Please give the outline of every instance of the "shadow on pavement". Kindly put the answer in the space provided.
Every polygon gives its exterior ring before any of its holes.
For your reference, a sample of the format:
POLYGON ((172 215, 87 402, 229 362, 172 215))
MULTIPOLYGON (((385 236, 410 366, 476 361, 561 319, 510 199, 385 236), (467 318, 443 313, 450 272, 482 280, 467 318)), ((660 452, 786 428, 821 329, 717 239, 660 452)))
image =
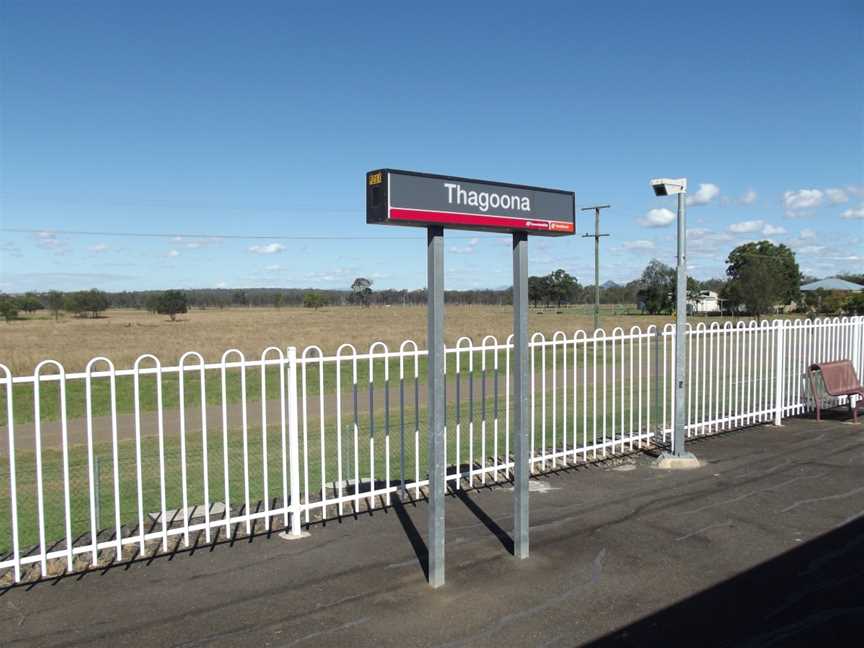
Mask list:
POLYGON ((835 646, 859 645, 864 627, 864 515, 859 517, 803 545, 588 644, 593 647, 691 644, 701 646, 813 646, 819 644, 835 646))
POLYGON ((455 491, 456 496, 469 510, 501 543, 508 552, 512 555, 514 551, 514 544, 511 536, 496 523, 465 491, 460 489, 455 491))
POLYGON ((404 531, 409 540, 426 579, 428 580, 428 549, 421 535, 405 509, 403 504, 397 493, 391 497, 391 504, 404 531))

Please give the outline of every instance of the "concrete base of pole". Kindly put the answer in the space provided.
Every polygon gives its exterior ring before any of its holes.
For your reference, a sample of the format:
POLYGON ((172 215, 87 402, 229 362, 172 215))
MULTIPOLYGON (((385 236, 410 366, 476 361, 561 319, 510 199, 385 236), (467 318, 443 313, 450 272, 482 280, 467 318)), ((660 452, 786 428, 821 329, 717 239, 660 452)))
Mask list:
POLYGON ((664 451, 657 459, 654 463, 654 467, 659 469, 676 470, 686 470, 699 468, 703 465, 696 456, 689 452, 685 452, 679 455, 675 455, 664 451))
POLYGON ((298 540, 310 537, 310 532, 302 531, 299 535, 295 535, 287 531, 283 531, 278 534, 278 537, 283 540, 290 541, 298 540))

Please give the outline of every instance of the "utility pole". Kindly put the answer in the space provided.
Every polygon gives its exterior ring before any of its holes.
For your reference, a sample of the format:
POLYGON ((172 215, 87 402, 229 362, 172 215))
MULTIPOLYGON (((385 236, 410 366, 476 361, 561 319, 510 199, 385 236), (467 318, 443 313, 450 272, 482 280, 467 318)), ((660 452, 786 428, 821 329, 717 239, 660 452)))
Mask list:
POLYGON ((594 291, 595 295, 594 304, 594 330, 596 331, 599 327, 599 311, 600 295, 599 272, 599 245, 601 237, 609 236, 609 234, 602 234, 599 232, 600 210, 606 208, 610 208, 610 205, 598 205, 582 208, 581 211, 595 210, 595 230, 594 234, 584 234, 583 238, 593 237, 595 240, 595 272, 594 291))

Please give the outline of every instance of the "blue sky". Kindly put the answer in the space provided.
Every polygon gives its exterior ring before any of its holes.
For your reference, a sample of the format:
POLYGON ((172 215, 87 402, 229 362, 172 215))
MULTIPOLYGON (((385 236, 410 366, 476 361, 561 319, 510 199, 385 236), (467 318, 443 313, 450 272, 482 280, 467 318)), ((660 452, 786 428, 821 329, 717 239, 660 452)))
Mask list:
MULTIPOLYGON (((372 277, 376 287, 422 287, 426 281, 423 231, 365 225, 364 172, 385 166, 575 190, 578 206, 612 203, 603 216, 602 281, 635 278, 651 258, 674 263, 673 200, 653 198, 649 177, 686 175, 690 180, 689 237, 691 273, 699 278, 723 275, 725 255, 740 242, 765 238, 793 246, 803 271, 819 276, 864 269, 864 6, 861 2, 703 3, 445 3, 0 2, 0 222, 0 291, 95 288, 108 290, 222 286, 347 287, 355 275, 372 277), (268 237, 348 237, 304 240, 268 237), (108 232, 160 235, 122 237, 108 232)), ((511 283, 507 238, 448 231, 446 264, 448 288, 503 287, 511 283)), ((564 267, 585 283, 593 280, 592 240, 579 237, 531 240, 529 269, 533 275, 564 267)), ((579 214, 578 235, 594 225, 579 214)))

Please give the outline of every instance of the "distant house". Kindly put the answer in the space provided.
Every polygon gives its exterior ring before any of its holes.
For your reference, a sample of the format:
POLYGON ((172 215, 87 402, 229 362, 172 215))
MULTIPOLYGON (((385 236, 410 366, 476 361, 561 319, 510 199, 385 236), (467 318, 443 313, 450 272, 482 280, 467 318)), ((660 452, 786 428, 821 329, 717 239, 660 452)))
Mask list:
POLYGON ((806 292, 814 292, 818 290, 824 290, 829 292, 834 291, 840 291, 859 292, 864 291, 864 286, 835 277, 831 277, 806 284, 801 286, 800 290, 806 292))
POLYGON ((722 303, 724 300, 720 299, 717 292, 708 290, 702 290, 696 298, 688 299, 687 308, 689 313, 710 314, 717 314, 721 313, 722 303))

